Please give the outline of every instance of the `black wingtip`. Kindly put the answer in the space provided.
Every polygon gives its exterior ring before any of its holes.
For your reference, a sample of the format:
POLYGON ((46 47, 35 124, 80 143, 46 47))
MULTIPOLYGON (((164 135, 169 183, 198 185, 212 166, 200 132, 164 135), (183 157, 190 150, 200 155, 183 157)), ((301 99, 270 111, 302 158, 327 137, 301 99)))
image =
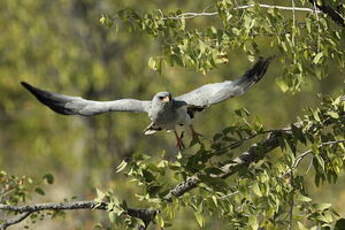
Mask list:
POLYGON ((271 56, 267 58, 259 57, 259 59, 249 72, 249 77, 254 77, 255 82, 256 81, 259 81, 265 74, 266 73, 269 66, 272 61, 275 57, 276 56, 271 56))
POLYGON ((28 83, 23 81, 20 82, 23 87, 29 91, 35 96, 36 96, 37 99, 41 101, 41 96, 45 94, 46 94, 46 92, 37 88, 36 88, 28 83))
POLYGON ((26 82, 22 81, 20 83, 24 88, 28 89, 33 86, 31 86, 31 85, 26 82))
POLYGON ((33 94, 36 95, 36 94, 35 91, 36 93, 35 87, 34 87, 28 83, 23 81, 20 82, 20 83, 22 86, 33 94))
POLYGON ((262 72, 264 69, 264 73, 265 73, 268 67, 272 61, 277 56, 273 55, 275 56, 271 56, 267 58, 265 58, 261 56, 260 55, 259 59, 254 66, 253 69, 261 70, 262 72))
POLYGON ((73 114, 70 111, 64 108, 65 100, 62 96, 57 94, 46 91, 35 87, 26 82, 22 81, 21 80, 21 85, 25 88, 32 94, 36 97, 36 99, 42 103, 43 104, 49 107, 54 111, 60 114, 67 115, 73 114))
POLYGON ((271 56, 267 58, 259 57, 259 60, 254 64, 252 68, 248 70, 238 82, 238 84, 242 85, 244 88, 248 88, 262 79, 266 72, 271 62, 275 57, 276 56, 271 56))

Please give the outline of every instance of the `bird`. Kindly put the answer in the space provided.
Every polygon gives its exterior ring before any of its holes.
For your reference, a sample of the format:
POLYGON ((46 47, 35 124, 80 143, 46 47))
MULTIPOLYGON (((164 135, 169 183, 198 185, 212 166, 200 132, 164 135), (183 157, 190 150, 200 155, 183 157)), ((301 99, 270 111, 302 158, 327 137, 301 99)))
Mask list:
POLYGON ((213 105, 224 101, 227 99, 244 94, 249 88, 261 80, 265 74, 270 64, 273 57, 264 58, 260 57, 258 61, 238 79, 232 81, 228 80, 221 82, 206 84, 182 95, 175 97, 169 92, 159 92, 155 94, 151 100, 141 100, 129 98, 121 99, 110 101, 98 101, 90 100, 75 96, 69 96, 48 91, 37 88, 24 81, 20 82, 23 86, 38 99, 37 100, 57 113, 65 115, 70 115, 91 116, 111 112, 120 112, 147 113, 151 122, 144 130, 144 135, 150 135, 162 130, 173 131, 175 135, 177 148, 182 151, 185 147, 183 141, 183 131, 180 136, 176 131, 177 126, 188 126, 194 139, 202 135, 196 132, 192 124, 192 121, 196 113, 203 111, 213 105))

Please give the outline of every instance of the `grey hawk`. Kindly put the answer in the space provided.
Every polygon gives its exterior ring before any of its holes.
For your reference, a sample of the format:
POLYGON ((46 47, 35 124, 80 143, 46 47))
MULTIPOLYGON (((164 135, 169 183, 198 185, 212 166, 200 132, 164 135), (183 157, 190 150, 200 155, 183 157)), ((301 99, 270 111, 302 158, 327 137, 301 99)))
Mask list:
POLYGON ((145 135, 149 135, 162 130, 170 130, 174 131, 177 141, 177 145, 179 149, 183 149, 182 134, 180 137, 176 131, 176 126, 188 126, 192 133, 193 137, 200 135, 193 129, 192 120, 196 112, 200 112, 214 104, 219 103, 229 98, 244 94, 249 88, 260 80, 264 75, 273 57, 265 58, 261 58, 256 62, 252 68, 245 72, 243 76, 233 81, 228 80, 223 82, 207 84, 180 96, 172 97, 171 92, 160 92, 154 95, 153 100, 122 99, 110 101, 96 101, 85 99, 81 97, 69 96, 54 93, 37 88, 25 82, 20 83, 28 90, 42 103, 58 113, 65 115, 72 115, 91 116, 108 112, 146 112, 151 120, 150 124, 144 131, 145 135))

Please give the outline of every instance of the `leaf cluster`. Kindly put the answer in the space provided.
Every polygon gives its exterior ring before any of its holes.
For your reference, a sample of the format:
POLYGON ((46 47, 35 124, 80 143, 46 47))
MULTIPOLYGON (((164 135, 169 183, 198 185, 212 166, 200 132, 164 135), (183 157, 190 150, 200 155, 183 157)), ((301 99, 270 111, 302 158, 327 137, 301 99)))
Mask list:
POLYGON ((295 91, 300 90, 301 86, 311 75, 320 79, 327 76, 328 69, 333 62, 337 63, 337 68, 345 69, 344 49, 344 29, 337 27, 324 13, 316 12, 312 4, 306 0, 294 1, 293 7, 302 7, 311 9, 311 13, 301 12, 297 9, 286 12, 273 7, 267 9, 262 7, 256 1, 242 1, 240 4, 253 6, 244 9, 239 6, 235 0, 219 0, 211 8, 217 10, 208 16, 196 13, 191 17, 179 10, 167 13, 158 8, 154 12, 141 14, 133 9, 124 9, 114 15, 102 16, 100 20, 103 24, 110 25, 115 24, 131 30, 138 30, 152 36, 160 42, 161 48, 161 54, 155 57, 151 57, 148 62, 150 68, 161 73, 164 63, 173 66, 179 66, 201 72, 205 74, 221 64, 228 63, 239 49, 245 53, 250 61, 254 60, 257 55, 268 55, 266 50, 272 50, 275 55, 279 56, 279 60, 282 64, 282 77, 277 80, 278 84, 283 91, 295 91), (193 22, 193 17, 207 17, 210 25, 205 27, 200 27, 197 22, 193 22))

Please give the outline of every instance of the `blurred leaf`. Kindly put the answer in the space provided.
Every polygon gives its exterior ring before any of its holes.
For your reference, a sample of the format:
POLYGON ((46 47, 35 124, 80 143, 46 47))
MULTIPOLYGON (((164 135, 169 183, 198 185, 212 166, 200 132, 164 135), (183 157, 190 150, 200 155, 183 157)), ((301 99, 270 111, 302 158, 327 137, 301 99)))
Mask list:
POLYGON ((298 230, 310 230, 304 226, 299 220, 297 223, 298 230))
POLYGON ((46 182, 46 183, 51 184, 55 183, 54 182, 54 176, 52 174, 48 173, 44 175, 43 178, 46 182))
POLYGON ((334 230, 344 230, 345 228, 345 219, 343 218, 340 219, 336 221, 338 222, 336 222, 334 230))
POLYGON ((259 183, 254 183, 252 186, 252 190, 257 196, 261 197, 262 195, 262 193, 258 184, 259 183))
POLYGON ((298 194, 297 199, 297 200, 305 202, 311 202, 312 200, 312 199, 308 197, 301 194, 298 194))
POLYGON ((38 187, 36 189, 35 187, 35 192, 38 193, 38 194, 43 196, 44 194, 45 196, 45 193, 42 188, 38 187))
POLYGON ((200 212, 194 212, 194 215, 196 219, 199 226, 202 227, 204 226, 205 219, 204 218, 200 212))
POLYGON ((320 204, 316 204, 315 207, 317 209, 322 211, 326 209, 329 209, 332 205, 329 203, 318 203, 320 204))
POLYGON ((320 52, 314 57, 313 62, 314 64, 318 64, 320 60, 323 56, 323 52, 320 52))
POLYGON ((127 164, 128 164, 127 161, 123 160, 116 168, 116 171, 114 172, 118 173, 122 171, 126 168, 127 164))

